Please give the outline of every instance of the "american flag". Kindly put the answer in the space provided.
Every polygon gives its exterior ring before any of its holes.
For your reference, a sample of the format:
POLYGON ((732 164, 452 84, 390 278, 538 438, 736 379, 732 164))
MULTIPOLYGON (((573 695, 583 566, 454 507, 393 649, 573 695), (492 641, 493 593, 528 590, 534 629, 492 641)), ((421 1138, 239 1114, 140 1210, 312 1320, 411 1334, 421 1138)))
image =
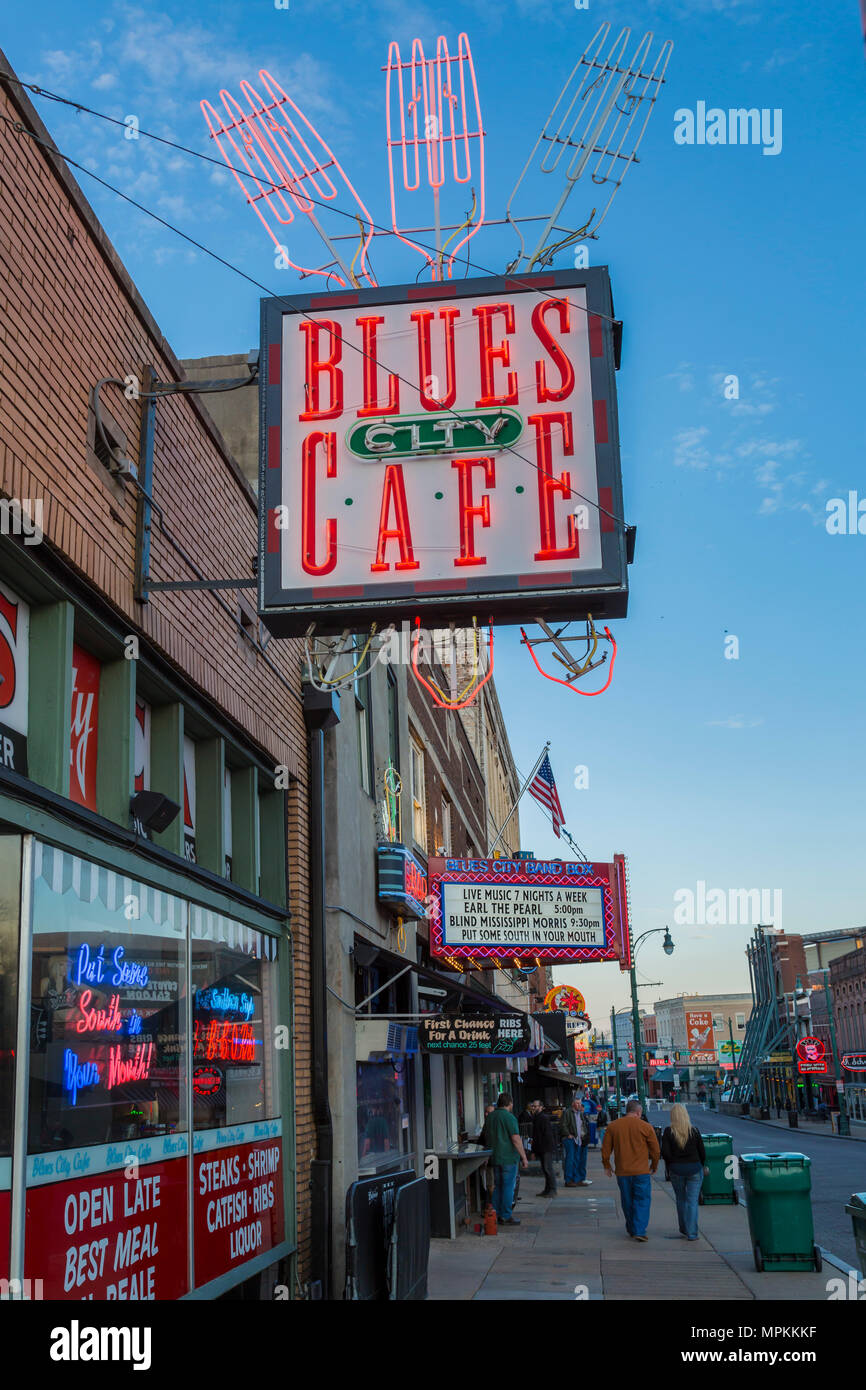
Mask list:
POLYGON ((564 822, 564 817, 548 755, 546 753, 528 789, 531 795, 547 810, 551 817, 555 835, 560 838, 560 829, 564 822))

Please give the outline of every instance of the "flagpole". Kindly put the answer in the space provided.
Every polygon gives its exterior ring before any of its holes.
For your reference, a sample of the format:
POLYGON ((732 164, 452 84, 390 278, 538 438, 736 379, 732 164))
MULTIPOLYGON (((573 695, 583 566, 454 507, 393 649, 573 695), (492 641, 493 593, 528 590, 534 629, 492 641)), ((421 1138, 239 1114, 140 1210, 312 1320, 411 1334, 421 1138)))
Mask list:
POLYGON ((487 858, 491 857, 496 846, 501 838, 523 795, 534 778, 541 763, 548 752, 551 745, 549 740, 543 748, 532 769, 525 781, 512 807, 489 848, 487 858))

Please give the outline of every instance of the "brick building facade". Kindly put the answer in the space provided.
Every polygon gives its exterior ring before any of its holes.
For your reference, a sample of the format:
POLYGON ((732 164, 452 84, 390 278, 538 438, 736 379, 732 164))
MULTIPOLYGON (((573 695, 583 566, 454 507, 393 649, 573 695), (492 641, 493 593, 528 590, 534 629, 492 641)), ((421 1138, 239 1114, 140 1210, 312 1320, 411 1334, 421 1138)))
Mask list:
MULTIPOLYGON (((258 529, 255 496, 208 414, 205 397, 168 391, 185 375, 65 164, 50 152, 52 140, 0 54, 0 115, 24 126, 20 135, 4 123, 0 197, 4 252, 0 266, 4 319, 0 342, 0 497, 6 501, 0 548, 4 681, 12 661, 29 674, 29 707, 8 734, 21 753, 0 767, 0 824, 23 843, 39 832, 36 863, 54 863, 56 885, 91 883, 102 901, 130 877, 141 883, 140 902, 172 901, 188 932, 177 959, 202 975, 172 978, 179 1035, 186 1027, 180 1001, 192 987, 208 1047, 204 1058, 221 1064, 175 1073, 176 1136, 192 1109, 198 1148, 220 1150, 218 1122, 233 1125, 249 1113, 280 1113, 267 1134, 280 1133, 285 1225, 273 1216, 270 1247, 282 1251, 278 1277, 295 1290, 307 1269, 308 1166, 313 1144, 309 1089, 308 1001, 307 754, 295 643, 262 644, 250 590, 142 592, 142 575, 156 582, 252 576, 258 529), (85 668, 92 674, 93 741, 80 762, 93 784, 82 800, 70 783, 70 710, 85 668), (231 1023, 231 989, 201 952, 214 931, 214 953, 248 952, 251 977, 269 977, 243 996, 247 1023, 231 1023), (129 795, 141 787, 161 792, 184 809, 162 832, 147 833, 130 819, 129 795), (15 535, 16 503, 41 516, 42 544, 15 535), (264 1087, 265 1102, 250 1099, 254 1075, 238 1070, 245 1046, 264 1087), (140 486, 114 468, 107 444, 136 464, 140 486), (211 1047, 218 1029, 232 1029, 231 1057, 211 1047), (104 438, 96 421, 92 395, 98 382, 104 438), (138 723, 147 766, 138 769, 138 723), (24 615, 28 618, 29 650, 21 643, 24 615), (142 394, 150 384, 161 395, 151 403, 142 394), (152 510, 140 489, 150 482, 152 510), (225 1097, 222 1111, 206 1094, 225 1097), (145 424, 152 409, 152 445, 145 424)), ((259 1252, 252 1262, 195 1249, 196 1285, 210 1284, 212 1298, 236 1288, 250 1270, 265 1280, 268 1241, 252 1237, 245 1253, 259 1252)), ((23 1154, 6 1155, 12 1206, 12 1265, 34 1238, 31 1177, 23 1154)), ((172 1107, 164 1098, 129 1103, 166 1145, 166 1123, 153 1121, 172 1107)), ((186 1276, 156 1270, 156 1297, 183 1295, 186 1276)), ((87 932, 80 944, 70 936, 57 951, 95 951, 87 932)), ((10 717, 9 684, 0 688, 0 726, 10 717)), ((106 1135, 113 1137, 119 1117, 106 1098, 106 1135)), ((80 1092, 71 1092, 76 1120, 84 1113, 80 1092)), ((129 1008, 130 1033, 144 1010, 129 1008)), ((88 1075, 102 1077, 103 1061, 95 1060, 88 1075)), ((50 1042, 38 1065, 50 1065, 50 1042)), ((103 933, 119 929, 109 917, 103 933)))

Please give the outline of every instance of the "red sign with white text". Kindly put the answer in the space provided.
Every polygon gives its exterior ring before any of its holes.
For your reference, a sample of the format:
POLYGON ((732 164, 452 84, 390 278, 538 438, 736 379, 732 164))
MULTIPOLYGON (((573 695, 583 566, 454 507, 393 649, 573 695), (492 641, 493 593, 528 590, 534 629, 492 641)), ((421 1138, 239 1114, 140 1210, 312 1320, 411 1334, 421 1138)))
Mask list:
POLYGON ((71 715, 70 760, 70 799, 92 810, 97 811, 96 788, 100 669, 100 662, 88 652, 76 645, 73 649, 73 689, 71 715))
POLYGON ((27 1188, 25 1277, 43 1279, 44 1298, 59 1300, 95 1299, 112 1301, 175 1300, 187 1291, 187 1159, 181 1158, 139 1168, 128 1178, 122 1170, 27 1188))
POLYGON ((201 1286, 281 1243, 284 1239, 282 1140, 278 1135, 272 1139, 211 1150, 198 1154, 195 1159, 194 1203, 195 1281, 201 1286))

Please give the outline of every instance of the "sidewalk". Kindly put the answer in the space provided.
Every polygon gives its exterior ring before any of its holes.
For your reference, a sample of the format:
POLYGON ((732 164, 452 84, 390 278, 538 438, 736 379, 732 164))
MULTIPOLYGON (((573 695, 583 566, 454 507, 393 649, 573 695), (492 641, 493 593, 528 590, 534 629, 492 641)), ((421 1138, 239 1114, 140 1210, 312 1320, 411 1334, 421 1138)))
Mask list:
POLYGON ((827 1281, 838 1273, 826 1264, 823 1272, 755 1272, 744 1205, 700 1207, 700 1240, 691 1243, 678 1238, 675 1206, 671 1187, 658 1175, 654 1181, 648 1243, 639 1244, 626 1237, 615 1181, 604 1174, 599 1149, 589 1149, 590 1188, 560 1188, 556 1199, 537 1198, 544 1179, 531 1173, 521 1176, 521 1200, 514 1209, 522 1225, 502 1228, 496 1238, 465 1233, 454 1241, 432 1240, 427 1294, 432 1300, 523 1301, 558 1300, 686 1300, 747 1301, 758 1300, 825 1301, 827 1281))
MULTIPOLYGON (((747 1115, 740 1117, 745 1121, 750 1121, 755 1124, 767 1125, 784 1130, 791 1135, 793 1141, 798 1134, 808 1135, 813 1133, 830 1137, 838 1137, 866 1142, 866 1125, 863 1121, 850 1120, 851 1132, 849 1136, 841 1136, 834 1134, 830 1122, 801 1121, 795 1129, 788 1125, 787 1118, 778 1119, 756 1120, 747 1115)), ((724 1120, 724 1115, 720 1115, 720 1119, 724 1120)))

